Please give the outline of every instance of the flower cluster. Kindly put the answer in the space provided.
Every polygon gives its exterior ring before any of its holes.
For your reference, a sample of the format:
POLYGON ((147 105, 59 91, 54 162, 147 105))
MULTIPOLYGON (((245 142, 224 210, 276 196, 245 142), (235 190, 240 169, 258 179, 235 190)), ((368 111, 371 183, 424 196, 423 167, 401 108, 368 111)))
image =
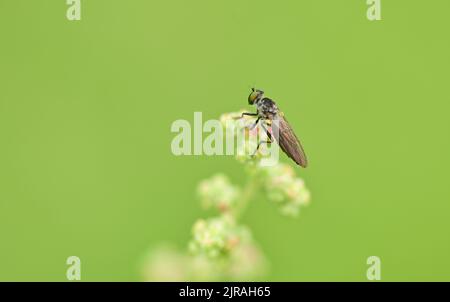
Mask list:
POLYGON ((203 254, 212 259, 222 256, 227 256, 232 252, 235 247, 244 242, 249 244, 251 241, 251 234, 247 227, 243 226, 237 225, 233 217, 229 215, 223 215, 218 217, 212 218, 206 220, 202 219, 198 220, 194 225, 193 230, 193 238, 189 246, 190 253, 199 254, 203 254))
POLYGON ((178 251, 170 245, 164 244, 150 251, 145 257, 142 264, 142 274, 145 281, 185 281, 189 271, 187 264, 189 263, 187 255, 178 251))
POLYGON ((244 111, 222 114, 221 121, 228 138, 236 141, 237 159, 244 164, 249 180, 246 186, 242 189, 232 184, 224 174, 217 174, 200 182, 196 190, 204 208, 212 208, 218 211, 218 215, 211 218, 197 220, 192 229, 192 238, 188 245, 188 253, 182 253, 172 248, 164 247, 155 250, 149 254, 144 266, 144 279, 151 281, 185 281, 252 280, 261 276, 266 272, 267 262, 261 250, 255 242, 249 228, 238 223, 239 215, 257 191, 263 191, 268 200, 278 205, 282 213, 291 216, 296 216, 299 212, 300 207, 308 204, 310 200, 310 192, 306 187, 303 180, 295 175, 295 171, 290 165, 279 163, 272 166, 262 166, 260 162, 267 150, 264 145, 255 153, 259 140, 264 138, 265 133, 261 133, 259 127, 251 127, 255 119, 241 115, 244 111))
POLYGON ((142 273, 145 281, 169 281, 173 282, 180 281, 210 281, 237 280, 241 281, 246 280, 253 280, 263 275, 267 269, 267 263, 259 248, 254 244, 247 243, 236 246, 227 258, 218 258, 213 260, 204 255, 187 254, 169 245, 164 245, 151 251, 146 256, 142 265, 142 273))
POLYGON ((232 185, 229 180, 225 175, 221 174, 217 174, 211 178, 201 181, 198 187, 197 191, 203 206, 207 209, 212 207, 217 209, 221 212, 226 212, 236 204, 240 192, 238 187, 232 185))
POLYGON ((267 195, 267 198, 279 205, 282 213, 286 215, 293 216, 298 215, 300 207, 303 206, 308 205, 310 201, 310 192, 305 185, 303 179, 296 177, 293 169, 290 165, 284 164, 280 164, 273 166, 259 167, 263 182, 263 185, 267 195))

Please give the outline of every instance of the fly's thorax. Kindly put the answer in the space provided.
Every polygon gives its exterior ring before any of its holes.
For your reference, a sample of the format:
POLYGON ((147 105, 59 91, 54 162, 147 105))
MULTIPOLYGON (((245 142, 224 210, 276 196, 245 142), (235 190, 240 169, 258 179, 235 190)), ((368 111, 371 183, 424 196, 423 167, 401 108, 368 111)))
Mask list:
POLYGON ((273 119, 274 116, 278 113, 278 109, 274 101, 269 98, 263 98, 256 103, 258 113, 260 117, 267 119, 273 119))

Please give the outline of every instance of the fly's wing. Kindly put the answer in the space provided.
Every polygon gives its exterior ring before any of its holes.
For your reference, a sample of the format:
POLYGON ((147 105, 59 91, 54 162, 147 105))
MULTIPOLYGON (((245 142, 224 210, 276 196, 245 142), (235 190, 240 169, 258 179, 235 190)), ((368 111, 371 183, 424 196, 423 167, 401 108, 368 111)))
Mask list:
POLYGON ((283 113, 278 113, 274 118, 272 125, 272 130, 275 137, 281 149, 293 160, 299 165, 304 168, 308 167, 307 166, 307 159, 305 153, 301 144, 299 140, 295 134, 293 130, 285 118, 283 113))

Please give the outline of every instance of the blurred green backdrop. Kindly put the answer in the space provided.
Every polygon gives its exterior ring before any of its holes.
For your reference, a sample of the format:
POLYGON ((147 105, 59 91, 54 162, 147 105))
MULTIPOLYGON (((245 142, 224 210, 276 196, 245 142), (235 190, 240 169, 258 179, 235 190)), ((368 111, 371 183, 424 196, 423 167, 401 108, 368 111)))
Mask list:
POLYGON ((148 249, 162 242, 173 242, 181 248, 189 241, 192 222, 204 215, 195 196, 198 181, 219 171, 229 174, 235 184, 243 181, 242 167, 231 157, 175 157, 170 153, 171 123, 177 119, 193 119, 193 111, 202 111, 205 119, 216 118, 222 113, 245 108, 250 86, 255 84, 276 100, 301 137, 310 160, 310 168, 298 171, 312 192, 312 202, 296 220, 281 216, 272 204, 260 199, 252 203, 244 218, 272 265, 268 281, 366 280, 366 257, 377 254, 382 260, 382 280, 450 280, 450 188, 448 184, 450 111, 449 74, 450 66, 449 1, 382 1, 382 21, 368 22, 366 1, 241 1, 174 0, 170 1, 82 1, 82 20, 71 22, 66 19, 66 0, 0 0, 0 280, 65 280, 66 258, 72 254, 82 258, 82 281, 140 280, 139 261, 148 249))

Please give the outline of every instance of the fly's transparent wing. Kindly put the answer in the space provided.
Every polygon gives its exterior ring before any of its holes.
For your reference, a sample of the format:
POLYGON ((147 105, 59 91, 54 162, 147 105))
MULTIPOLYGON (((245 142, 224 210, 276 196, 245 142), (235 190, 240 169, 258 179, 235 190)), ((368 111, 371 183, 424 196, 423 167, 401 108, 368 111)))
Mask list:
POLYGON ((283 152, 284 152, 301 167, 306 168, 308 163, 307 162, 307 158, 302 146, 299 140, 295 134, 292 128, 285 118, 284 114, 280 113, 275 116, 272 125, 272 130, 274 133, 275 138, 283 152))

